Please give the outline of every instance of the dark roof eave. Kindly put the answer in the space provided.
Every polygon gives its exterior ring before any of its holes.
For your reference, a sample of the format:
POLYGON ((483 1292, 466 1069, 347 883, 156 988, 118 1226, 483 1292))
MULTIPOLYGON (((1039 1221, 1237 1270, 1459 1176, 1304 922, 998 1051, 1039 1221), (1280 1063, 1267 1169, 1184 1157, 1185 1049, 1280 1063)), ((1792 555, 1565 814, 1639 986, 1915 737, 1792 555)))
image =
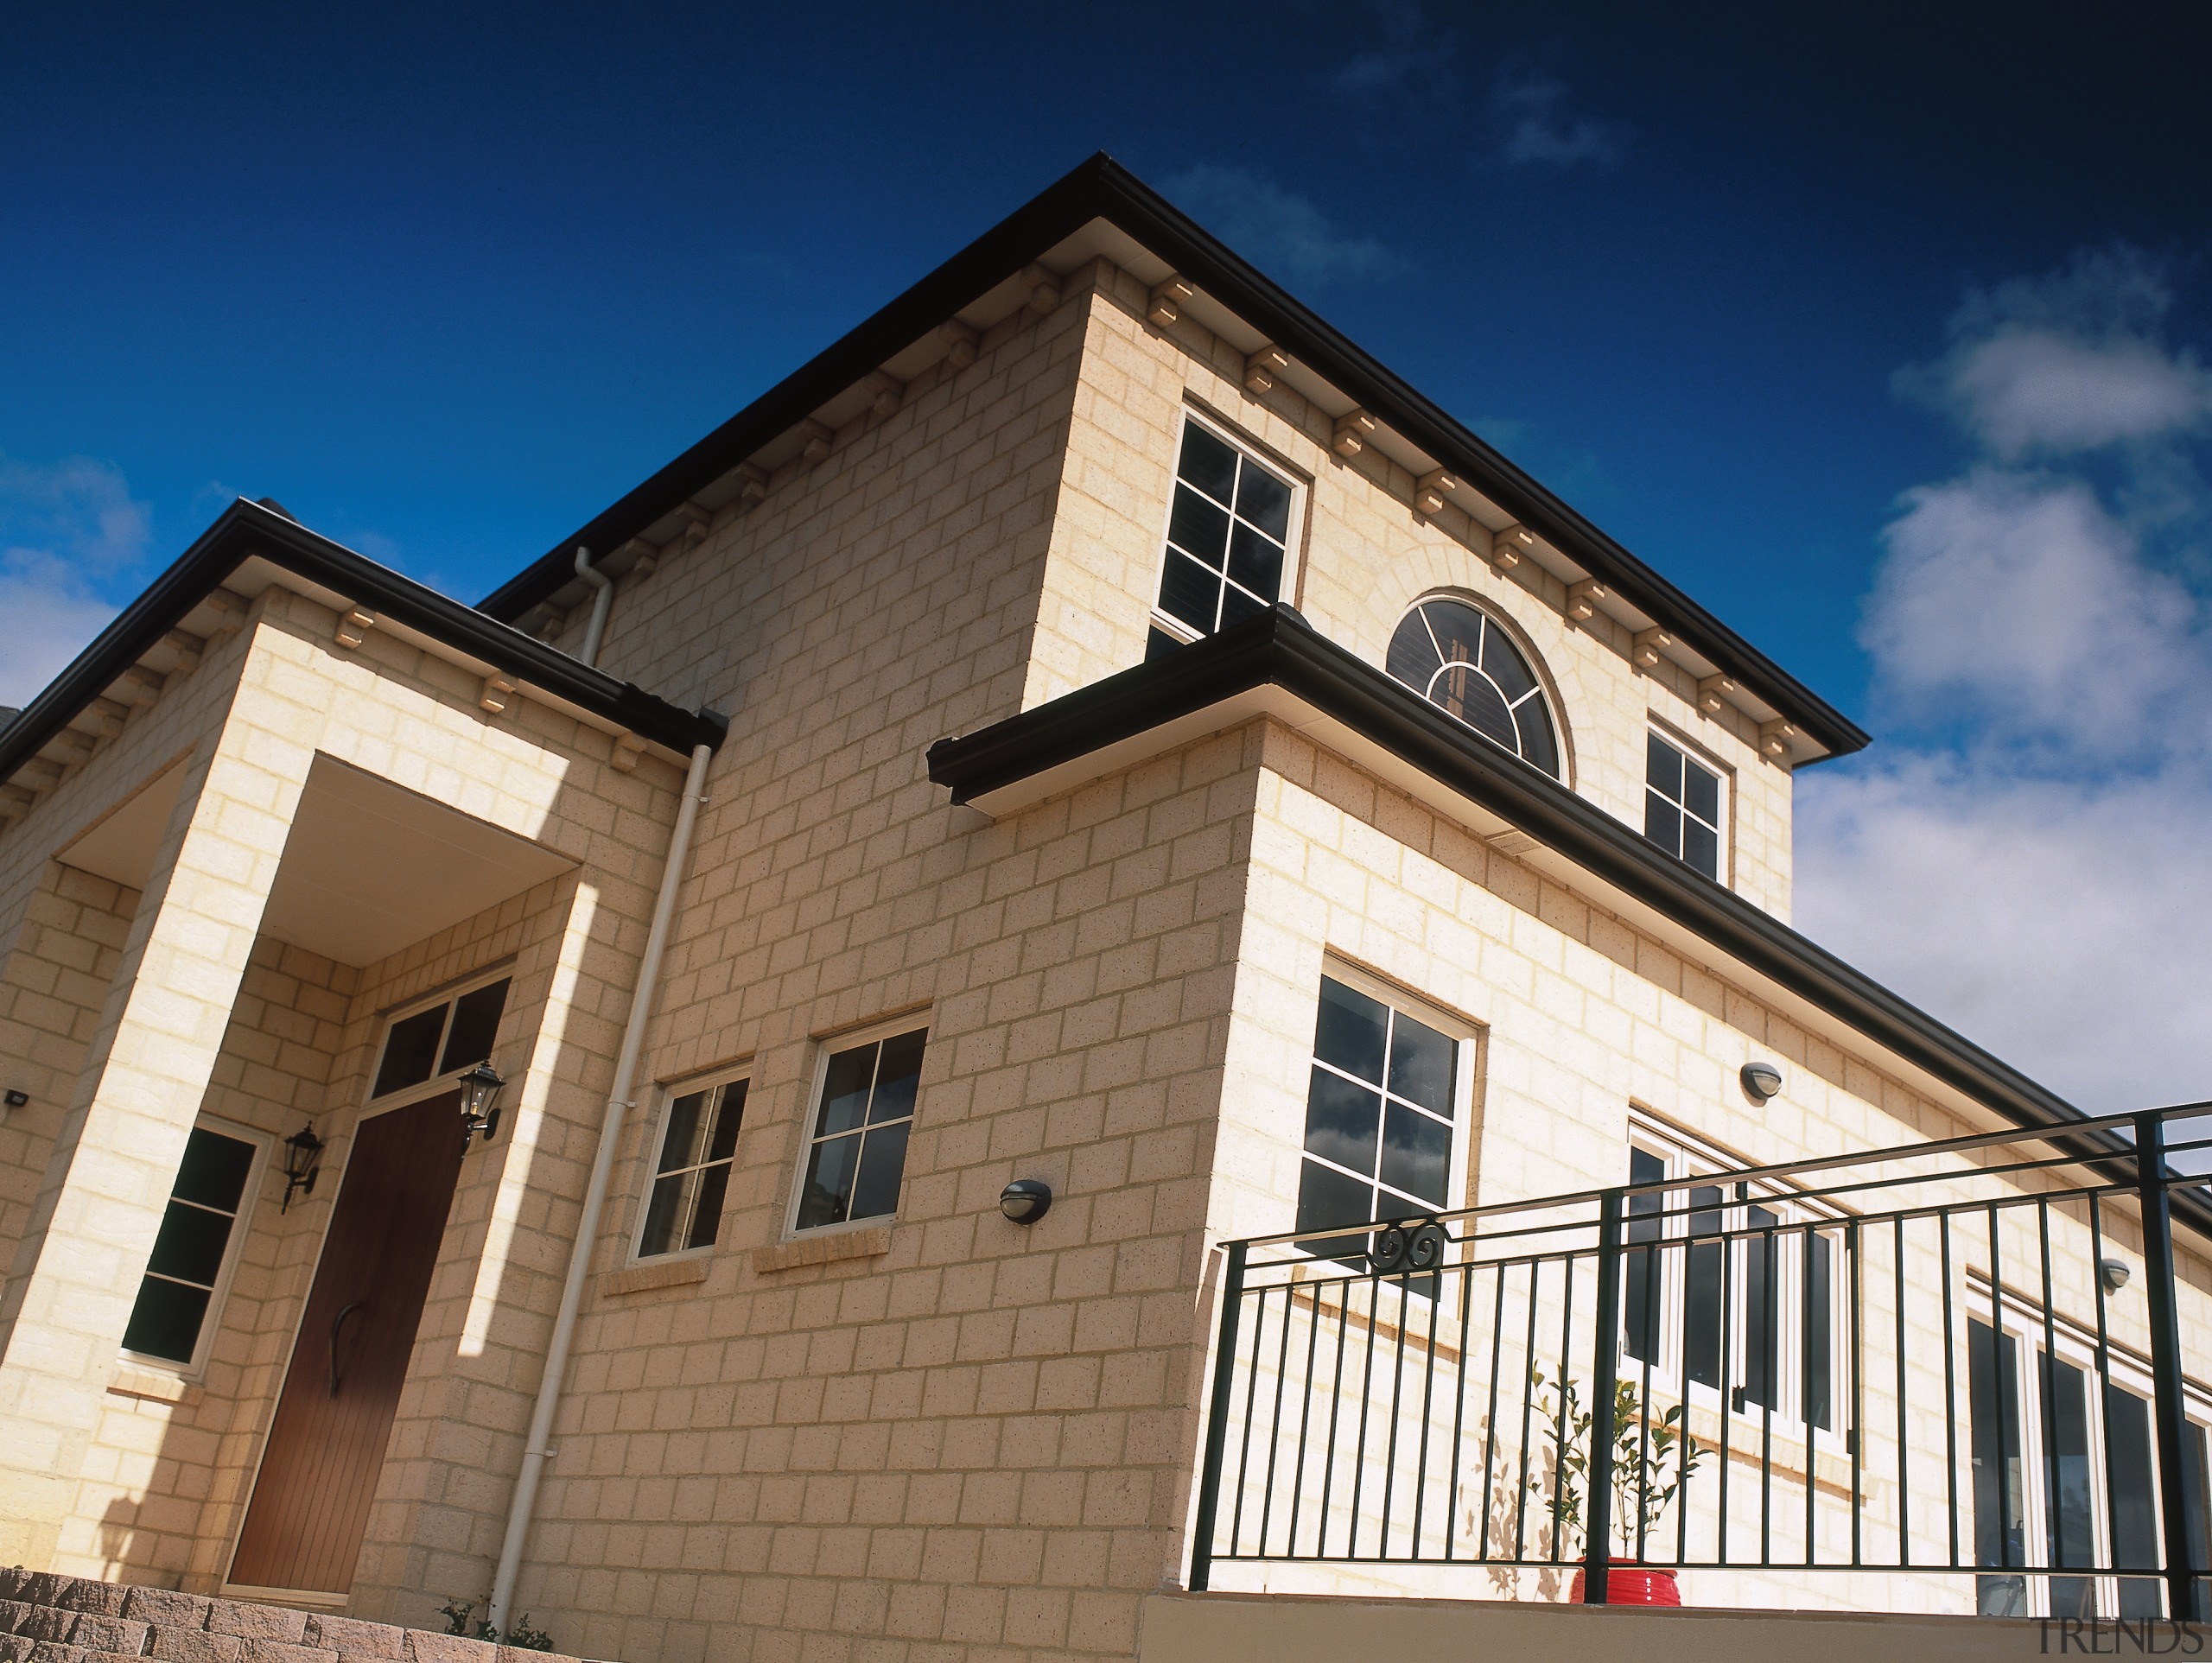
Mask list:
POLYGON ((514 619, 571 581, 576 545, 604 554, 628 541, 903 349, 1096 218, 1115 224, 1474 486, 1647 613, 1677 632, 1836 756, 1864 748, 1869 735, 1734 631, 1103 153, 1071 171, 486 597, 480 606, 494 616, 514 619))
POLYGON ((15 719, 0 730, 0 780, 9 778, 244 563, 257 556, 658 745, 682 753, 701 744, 718 747, 727 731, 727 720, 712 710, 687 711, 580 662, 509 626, 308 530, 289 517, 241 499, 230 507, 15 719))
POLYGON ((1262 686, 1278 685, 1461 795, 1480 803, 1530 836, 1830 1015, 2024 1128, 2053 1128, 2086 1117, 2076 1108, 1737 895, 1666 855, 1623 822, 1486 739, 1281 608, 966 736, 939 740, 929 752, 929 777, 964 802, 1262 686))

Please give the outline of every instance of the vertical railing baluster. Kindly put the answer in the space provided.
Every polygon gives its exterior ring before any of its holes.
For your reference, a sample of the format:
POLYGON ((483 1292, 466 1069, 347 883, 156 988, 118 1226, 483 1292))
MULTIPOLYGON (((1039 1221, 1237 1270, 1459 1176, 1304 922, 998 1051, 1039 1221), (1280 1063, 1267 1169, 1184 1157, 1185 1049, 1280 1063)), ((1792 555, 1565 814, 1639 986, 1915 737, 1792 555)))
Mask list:
POLYGON ((1864 1328, 1862 1241, 1859 1219, 1853 1217, 1846 1225, 1846 1253, 1848 1289, 1847 1300, 1851 1340, 1849 1361, 1851 1386, 1847 1438, 1851 1457, 1851 1565, 1854 1570, 1863 1567, 1864 1473, 1863 1358, 1864 1328))
POLYGON ((1608 1599, 1611 1513, 1616 1413, 1616 1371, 1621 1323, 1622 1190, 1608 1189, 1601 1197, 1599 1232, 1597 1309, 1593 1317, 1593 1383, 1586 1493, 1584 1603, 1605 1604, 1608 1599))
POLYGON ((1950 1210, 1947 1209, 1938 1214, 1945 1393, 1946 1462, 1948 1508, 1948 1563, 1953 1569, 1960 1568, 1959 1534, 1960 1501, 1957 1452, 1957 1412, 1955 1323, 1950 1240, 1950 1210))
POLYGON ((1194 1527, 1194 1537, 1189 1585, 1193 1592, 1208 1589, 1228 1419, 1233 1400, 1235 1350, 1249 1245, 1241 1240, 1228 1244, 1224 1278, 1222 1311, 1217 1342, 1216 1369, 1194 1527))
MULTIPOLYGON (((2067 1557, 2059 1510, 2062 1492, 2059 1482, 2056 1410, 2056 1332, 2047 1198, 2036 1203, 2040 1247, 2039 1270, 2044 1354, 2039 1370, 2043 1412, 2042 1428, 2046 1482, 2045 1530, 2043 1548, 2047 1569, 2057 1570, 2067 1557)), ((2056 1594, 2056 1581, 2047 1584, 2047 1592, 2056 1594)), ((2085 1616, 2093 1613, 2075 1612, 2058 1615, 2085 1616)))
POLYGON ((1268 1456, 1263 1487, 1259 1528, 1259 1556, 1266 1558, 1275 1487, 1277 1460, 1282 1438, 1282 1406, 1287 1378, 1290 1336, 1296 1310, 1296 1285, 1294 1279, 1284 1285, 1284 1307, 1273 1411, 1269 1428, 1268 1456))
POLYGON ((1529 1317, 1522 1374, 1521 1431, 1515 1527, 1515 1558, 1517 1562, 1526 1557, 1527 1499, 1529 1492, 1530 1440, 1535 1419, 1534 1373, 1536 1353, 1537 1311, 1542 1259, 1533 1254, 1529 1260, 1529 1317))
POLYGON ((1484 1484, 1481 1512, 1478 1558, 1487 1560, 1491 1556, 1491 1525, 1497 1429, 1498 1390, 1502 1362, 1503 1322, 1506 1266, 1501 1262, 1495 1266, 1493 1324, 1484 1459, 1484 1484))
POLYGON ((1904 1216, 1899 1214, 1894 1220, 1893 1236, 1896 1368, 1898 1449, 1898 1564, 1908 1568, 1912 1565, 1910 1541, 1910 1434, 1905 1264, 1906 1248, 1904 1216))
POLYGON ((2163 1116, 2154 1110, 2136 1116, 2135 1138, 2149 1310, 2162 1520, 2169 1616, 2179 1622, 2200 1613, 2189 1539, 2183 1464, 2188 1427, 2183 1394, 2183 1361, 2181 1347, 2163 1116))
POLYGON ((1816 1561, 1816 1471, 1817 1442, 1810 1395, 1814 1362, 1815 1257, 1813 1247, 1815 1227, 1808 1222, 1801 1233, 1800 1249, 1802 1287, 1801 1300, 1801 1368, 1799 1387, 1800 1423, 1804 1435, 1805 1466, 1805 1566, 1811 1569, 1816 1561))

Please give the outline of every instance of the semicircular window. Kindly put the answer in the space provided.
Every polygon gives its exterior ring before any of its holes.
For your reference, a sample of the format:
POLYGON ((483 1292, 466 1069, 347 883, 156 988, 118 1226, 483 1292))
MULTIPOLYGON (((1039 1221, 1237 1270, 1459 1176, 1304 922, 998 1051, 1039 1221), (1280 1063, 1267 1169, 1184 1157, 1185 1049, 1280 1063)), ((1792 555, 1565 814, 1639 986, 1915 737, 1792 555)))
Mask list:
POLYGON ((1394 633, 1386 661, 1388 672, 1496 743, 1555 778, 1560 775, 1556 730, 1542 689, 1523 654, 1497 622, 1471 605, 1453 600, 1435 600, 1421 604, 1409 612, 1394 633))

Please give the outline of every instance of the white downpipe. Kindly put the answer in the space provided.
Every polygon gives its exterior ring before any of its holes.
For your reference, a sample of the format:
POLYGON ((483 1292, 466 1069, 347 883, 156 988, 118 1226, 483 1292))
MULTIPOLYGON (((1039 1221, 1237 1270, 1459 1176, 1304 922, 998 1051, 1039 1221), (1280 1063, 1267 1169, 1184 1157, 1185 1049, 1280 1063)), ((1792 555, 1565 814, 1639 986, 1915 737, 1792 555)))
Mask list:
POLYGON ((486 1611, 486 1620, 502 1631, 508 1626, 509 1611, 544 1465, 554 1451, 550 1444, 581 1304, 622 1127, 629 1108, 673 913, 683 878, 711 751, 701 744, 692 752, 685 789, 674 827, 591 1171, 544 1365, 486 1611))
POLYGON ((588 667, 595 667, 604 629, 609 612, 614 587, 613 580, 593 566, 588 549, 579 545, 575 552, 575 571, 597 591, 577 657, 588 667))

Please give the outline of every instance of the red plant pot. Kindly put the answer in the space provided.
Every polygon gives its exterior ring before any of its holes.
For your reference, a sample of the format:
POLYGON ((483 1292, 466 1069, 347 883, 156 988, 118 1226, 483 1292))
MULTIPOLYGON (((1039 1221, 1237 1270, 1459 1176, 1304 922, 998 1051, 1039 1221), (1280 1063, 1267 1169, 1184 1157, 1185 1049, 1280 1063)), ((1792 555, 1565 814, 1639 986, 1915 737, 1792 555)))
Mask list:
MULTIPOLYGON (((1675 1570, 1644 1567, 1632 1562, 1613 1561, 1609 1566, 1607 1578, 1607 1603, 1615 1605, 1680 1608, 1681 1602, 1675 1570)), ((1577 1570, 1572 1580, 1570 1596, 1572 1603, 1583 1603, 1586 1586, 1583 1570, 1577 1570)))

